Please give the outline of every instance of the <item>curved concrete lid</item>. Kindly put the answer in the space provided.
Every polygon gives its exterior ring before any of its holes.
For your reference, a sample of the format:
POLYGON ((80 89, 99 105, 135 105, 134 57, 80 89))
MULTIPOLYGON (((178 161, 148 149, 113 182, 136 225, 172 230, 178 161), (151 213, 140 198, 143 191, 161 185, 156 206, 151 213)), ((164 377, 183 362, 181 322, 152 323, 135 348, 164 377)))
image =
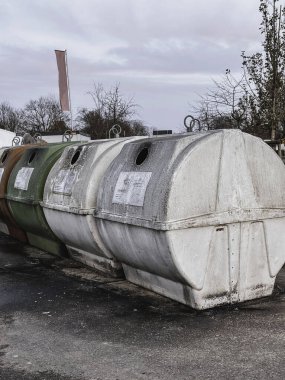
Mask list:
POLYGON ((49 172, 53 165, 60 156, 64 148, 68 145, 73 144, 72 142, 67 142, 69 143, 31 145, 27 145, 27 148, 21 156, 19 160, 14 167, 8 181, 6 199, 13 200, 19 202, 35 204, 42 200, 44 185, 49 172))
POLYGON ((285 216, 285 166, 273 150, 260 139, 236 130, 219 130, 210 132, 180 135, 169 138, 153 138, 146 141, 139 141, 126 145, 108 170, 100 187, 98 202, 100 209, 96 211, 96 217, 163 230, 186 228, 192 226, 229 223, 240 221, 274 218, 285 216), (136 162, 144 148, 147 152, 142 162, 136 162))
POLYGON ((142 138, 138 137, 129 137, 114 139, 98 140, 78 145, 74 145, 65 149, 61 157, 54 166, 50 172, 46 182, 42 205, 43 207, 81 214, 88 214, 93 213, 97 203, 98 186, 105 172, 110 164, 120 152, 123 146, 127 143, 142 138))
POLYGON ((8 181, 11 173, 14 167, 17 163, 23 154, 27 149, 31 148, 31 145, 23 145, 19 146, 0 149, 0 198, 4 198, 7 188, 8 181))

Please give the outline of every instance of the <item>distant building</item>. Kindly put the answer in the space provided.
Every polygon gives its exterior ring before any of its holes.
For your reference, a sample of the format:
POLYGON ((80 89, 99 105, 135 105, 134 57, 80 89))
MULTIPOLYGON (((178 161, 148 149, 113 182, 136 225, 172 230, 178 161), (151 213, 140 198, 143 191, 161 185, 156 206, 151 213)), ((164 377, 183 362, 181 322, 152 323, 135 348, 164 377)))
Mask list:
POLYGON ((0 148, 3 147, 8 147, 12 146, 12 142, 13 138, 17 135, 13 132, 2 129, 0 129, 0 148))
POLYGON ((155 136, 160 135, 165 135, 172 134, 172 130, 158 130, 154 129, 153 131, 153 135, 155 136))

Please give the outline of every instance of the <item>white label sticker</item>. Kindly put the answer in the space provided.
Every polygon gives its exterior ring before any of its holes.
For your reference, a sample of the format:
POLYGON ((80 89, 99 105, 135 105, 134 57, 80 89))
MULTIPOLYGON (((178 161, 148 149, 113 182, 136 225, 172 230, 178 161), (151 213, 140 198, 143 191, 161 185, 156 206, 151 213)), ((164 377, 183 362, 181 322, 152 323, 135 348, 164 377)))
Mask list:
POLYGON ((54 193, 67 194, 71 194, 73 186, 77 176, 77 172, 69 170, 63 169, 64 170, 60 170, 60 171, 55 179, 55 181, 53 187, 53 191, 54 193))
POLYGON ((134 206, 143 206, 144 202, 145 194, 148 184, 152 174, 151 172, 121 172, 117 181, 114 192, 113 196, 112 203, 133 205, 134 206))
POLYGON ((0 181, 1 183, 2 176, 4 172, 4 168, 0 168, 0 181))
POLYGON ((9 232, 8 228, 6 224, 2 222, 0 222, 0 231, 6 234, 9 234, 9 232))
POLYGON ((17 174, 14 185, 14 189, 15 188, 22 190, 27 190, 28 188, 29 183, 31 175, 32 175, 34 168, 24 167, 22 168, 21 168, 17 174))

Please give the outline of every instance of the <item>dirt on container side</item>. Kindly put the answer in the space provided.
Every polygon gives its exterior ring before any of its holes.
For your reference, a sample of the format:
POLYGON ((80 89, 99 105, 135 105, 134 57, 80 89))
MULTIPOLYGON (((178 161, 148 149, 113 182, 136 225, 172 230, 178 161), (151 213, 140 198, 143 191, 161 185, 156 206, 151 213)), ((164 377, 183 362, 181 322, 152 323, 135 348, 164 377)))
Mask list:
POLYGON ((232 304, 270 295, 273 290, 275 279, 285 262, 285 191, 285 168, 283 163, 270 147, 260 139, 237 130, 216 130, 133 142, 125 146, 106 171, 98 192, 97 205, 94 215, 102 241, 115 258, 122 264, 127 280, 197 309, 205 309, 225 304, 232 304))

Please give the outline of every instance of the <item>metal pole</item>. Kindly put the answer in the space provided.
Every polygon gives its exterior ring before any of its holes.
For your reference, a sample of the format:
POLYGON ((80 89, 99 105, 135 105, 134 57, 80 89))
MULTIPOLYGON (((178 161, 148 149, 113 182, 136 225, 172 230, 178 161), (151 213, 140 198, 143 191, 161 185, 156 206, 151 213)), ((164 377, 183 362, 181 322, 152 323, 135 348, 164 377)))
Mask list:
POLYGON ((69 129, 73 130, 73 116, 71 104, 70 86, 69 77, 68 67, 67 54, 67 50, 65 50, 65 60, 67 76, 68 91, 69 99, 70 114, 71 120, 71 128, 69 129))

